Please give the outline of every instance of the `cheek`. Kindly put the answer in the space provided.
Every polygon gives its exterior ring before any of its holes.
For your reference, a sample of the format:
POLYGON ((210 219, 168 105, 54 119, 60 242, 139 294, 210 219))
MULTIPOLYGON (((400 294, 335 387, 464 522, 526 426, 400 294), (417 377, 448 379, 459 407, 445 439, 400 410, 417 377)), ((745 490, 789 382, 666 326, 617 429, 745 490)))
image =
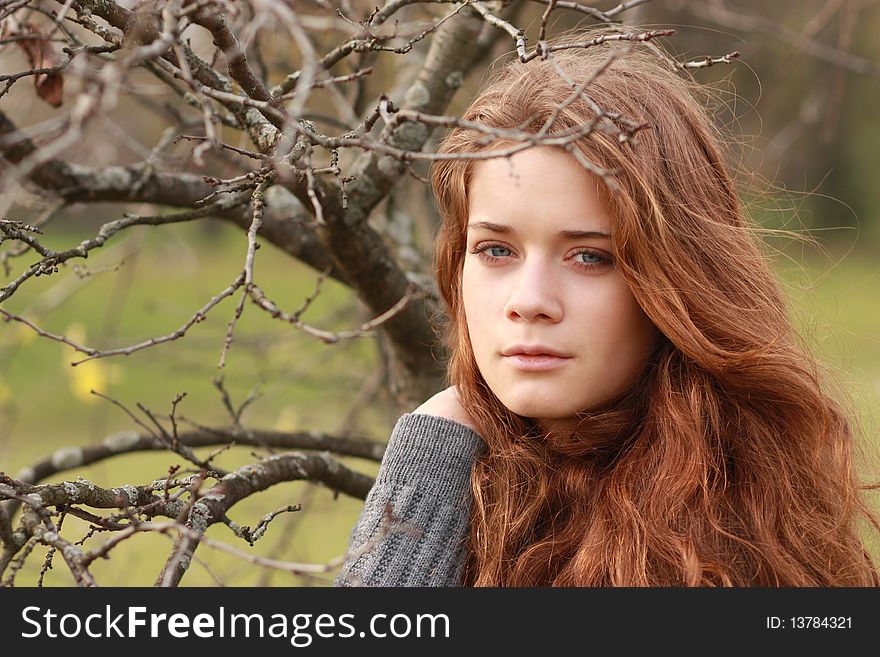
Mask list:
POLYGON ((622 279, 609 277, 587 289, 579 290, 577 295, 581 301, 568 317, 576 325, 588 327, 580 333, 582 337, 580 345, 586 359, 590 377, 600 376, 608 385, 615 388, 636 375, 657 344, 659 333, 640 306, 629 288, 622 279))
POLYGON ((461 289, 463 309, 469 325, 474 321, 479 318, 480 314, 478 311, 483 305, 485 294, 485 285, 481 282, 480 277, 476 271, 465 262, 462 272, 461 283, 461 289))
POLYGON ((659 332, 644 312, 628 288, 624 288, 617 297, 611 307, 614 317, 612 323, 614 340, 620 349, 619 353, 625 364, 635 367, 642 363, 647 356, 652 352, 659 339, 659 332))
POLYGON ((484 281, 476 270, 469 268, 466 263, 463 270, 461 288, 463 309, 469 336, 474 355, 479 363, 493 325, 495 315, 493 305, 493 301, 497 302, 497 294, 494 300, 491 291, 491 286, 484 281))

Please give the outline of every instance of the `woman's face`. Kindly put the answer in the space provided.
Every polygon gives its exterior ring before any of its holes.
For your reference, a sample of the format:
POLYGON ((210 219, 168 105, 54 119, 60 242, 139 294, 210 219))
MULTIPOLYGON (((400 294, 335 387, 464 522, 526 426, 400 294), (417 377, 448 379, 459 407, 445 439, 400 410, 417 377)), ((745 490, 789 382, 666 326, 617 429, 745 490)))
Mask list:
POLYGON ((638 376, 660 335, 638 304, 613 263, 611 221, 596 192, 597 180, 565 152, 548 148, 532 148, 509 157, 485 160, 476 165, 470 186, 467 246, 462 275, 463 303, 470 340, 479 370, 495 396, 513 413, 538 420, 545 430, 568 427, 577 413, 594 408, 618 394, 638 376))

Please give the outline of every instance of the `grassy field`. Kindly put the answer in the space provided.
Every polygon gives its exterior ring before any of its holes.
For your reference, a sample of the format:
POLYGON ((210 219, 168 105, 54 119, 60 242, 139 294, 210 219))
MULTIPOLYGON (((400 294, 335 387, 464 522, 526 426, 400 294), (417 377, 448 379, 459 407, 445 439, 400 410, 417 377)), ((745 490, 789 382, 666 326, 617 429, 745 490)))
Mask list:
MULTIPOLYGON (((94 388, 114 398, 140 416, 137 404, 166 415, 176 394, 188 393, 177 413, 200 424, 223 425, 229 422, 213 380, 222 373, 234 401, 240 402, 256 387, 261 394, 245 413, 244 424, 261 428, 338 430, 364 383, 377 366, 375 338, 362 338, 331 347, 276 321, 252 307, 245 307, 224 370, 217 369, 227 327, 239 297, 225 300, 183 338, 133 354, 71 366, 81 356, 65 345, 38 337, 24 326, 0 322, 0 470, 12 473, 58 448, 98 442, 112 432, 135 428, 131 419, 116 406, 89 393, 94 388)), ((219 224, 142 228, 87 261, 93 275, 78 277, 70 268, 55 276, 30 281, 3 308, 28 315, 48 331, 65 334, 93 347, 117 347, 173 332, 234 279, 243 266, 246 244, 242 232, 219 224)), ((868 254, 852 253, 843 258, 806 255, 776 260, 792 302, 794 319, 808 342, 853 399, 869 439, 876 445, 880 418, 880 314, 877 309, 880 260, 868 254)), ((257 554, 304 562, 323 562, 342 554, 362 503, 308 484, 290 483, 249 498, 233 508, 230 517, 239 524, 254 526, 264 514, 283 505, 302 503, 305 511, 279 517, 253 549, 233 537, 224 525, 211 528, 208 535, 257 554)), ((309 579, 263 570, 202 546, 184 585, 327 585, 333 572, 309 579)), ((93 571, 101 585, 150 585, 171 545, 170 538, 150 534, 125 542, 110 560, 96 564, 93 571)), ((266 245, 257 255, 256 280, 281 308, 293 311, 313 290, 316 274, 266 245)), ((163 477, 170 465, 182 463, 175 455, 153 453, 130 455, 64 474, 65 479, 84 477, 104 486, 146 482, 163 477)), ((328 282, 303 320, 330 330, 351 328, 369 316, 343 287, 328 282)), ((385 441, 394 417, 381 400, 367 405, 353 423, 355 433, 385 441)), ((36 550, 17 580, 18 585, 34 585, 46 551, 36 550)), ((218 457, 218 465, 231 469, 253 460, 251 449, 234 448, 218 457)), ((63 565, 46 574, 45 585, 72 584, 63 565)), ((84 522, 68 517, 64 534, 78 539, 88 531, 84 522)), ((350 458, 349 466, 374 475, 376 464, 350 458)), ((77 244, 83 235, 57 235, 55 246, 77 244)), ((88 548, 104 538, 89 538, 88 548)))

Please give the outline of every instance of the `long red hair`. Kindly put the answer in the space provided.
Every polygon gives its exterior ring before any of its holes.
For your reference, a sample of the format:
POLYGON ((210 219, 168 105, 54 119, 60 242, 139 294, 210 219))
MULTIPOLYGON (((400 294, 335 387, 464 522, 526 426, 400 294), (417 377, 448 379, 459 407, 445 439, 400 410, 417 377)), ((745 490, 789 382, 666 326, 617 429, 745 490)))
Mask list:
MULTIPOLYGON (((448 310, 449 376, 488 447, 473 471, 474 508, 465 584, 491 586, 833 586, 879 585, 880 578, 859 532, 880 530, 876 516, 866 504, 854 464, 856 453, 851 422, 820 382, 815 359, 797 343, 779 287, 742 208, 724 157, 723 141, 698 95, 699 88, 652 48, 608 42, 600 46, 559 50, 547 58, 509 64, 481 91, 462 117, 487 127, 563 137, 592 124, 597 128, 587 137, 568 142, 566 149, 609 173, 602 194, 611 215, 615 266, 663 337, 640 379, 609 405, 582 415, 577 433, 567 436, 543 436, 534 422, 507 410, 489 389, 478 370, 468 338, 460 286, 466 239, 468 186, 477 162, 473 158, 435 161, 431 181, 443 222, 436 244, 436 276, 448 310), (584 93, 573 99, 573 86, 587 81, 584 93), (646 126, 631 135, 628 121, 646 126)), ((438 152, 457 155, 510 147, 510 139, 492 141, 479 131, 458 126, 447 134, 438 152)), ((581 42, 604 32, 592 31, 579 34, 581 42)))

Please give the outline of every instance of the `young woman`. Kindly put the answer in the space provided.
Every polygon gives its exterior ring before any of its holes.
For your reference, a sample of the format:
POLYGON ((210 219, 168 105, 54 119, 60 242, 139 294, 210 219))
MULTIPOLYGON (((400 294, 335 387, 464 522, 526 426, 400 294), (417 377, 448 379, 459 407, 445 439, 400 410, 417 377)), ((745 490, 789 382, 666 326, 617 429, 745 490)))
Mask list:
MULTIPOLYGON (((862 537, 880 527, 863 496, 854 465, 856 448, 849 420, 820 383, 814 358, 799 346, 782 296, 734 189, 718 134, 691 83, 654 47, 611 41, 598 46, 554 50, 547 59, 511 63, 481 92, 462 118, 483 127, 460 126, 449 132, 439 152, 468 156, 436 161, 431 180, 443 222, 436 245, 436 276, 449 313, 450 387, 398 420, 373 489, 352 535, 352 546, 336 585, 617 586, 868 586, 880 584, 880 577, 862 537)), ((591 31, 574 40, 583 42, 601 34, 591 31)))

